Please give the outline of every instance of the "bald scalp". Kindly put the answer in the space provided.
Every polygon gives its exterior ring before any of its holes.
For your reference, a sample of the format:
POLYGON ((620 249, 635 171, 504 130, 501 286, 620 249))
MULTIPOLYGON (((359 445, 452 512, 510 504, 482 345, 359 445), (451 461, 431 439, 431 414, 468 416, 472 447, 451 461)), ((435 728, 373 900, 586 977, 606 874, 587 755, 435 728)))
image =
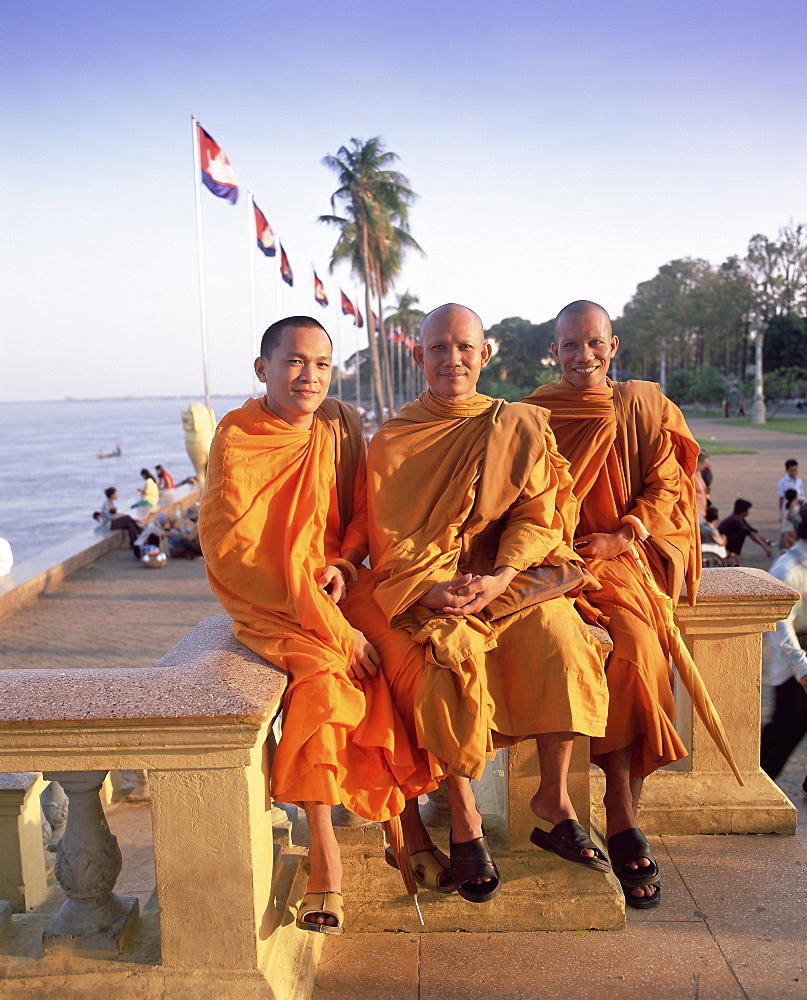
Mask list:
POLYGON ((484 340, 484 332, 481 319, 474 311, 462 305, 455 303, 446 303, 434 309, 425 316, 420 327, 420 344, 427 342, 430 337, 443 331, 458 323, 464 323, 469 332, 477 333, 480 345, 484 340))
POLYGON ((603 318, 607 321, 609 330, 610 330, 610 318, 606 310, 599 304, 589 300, 576 300, 563 308, 558 314, 555 320, 554 329, 554 336, 557 341, 558 331, 566 320, 591 315, 597 315, 603 318))

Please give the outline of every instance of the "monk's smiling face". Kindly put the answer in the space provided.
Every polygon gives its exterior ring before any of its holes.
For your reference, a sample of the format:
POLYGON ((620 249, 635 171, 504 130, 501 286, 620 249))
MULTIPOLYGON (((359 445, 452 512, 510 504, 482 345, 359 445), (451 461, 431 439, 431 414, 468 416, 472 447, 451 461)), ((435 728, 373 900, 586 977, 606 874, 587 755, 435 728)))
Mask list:
POLYGON ((574 386, 580 389, 595 388, 605 386, 607 373, 619 343, 618 338, 612 334, 610 321, 606 312, 592 302, 589 307, 576 311, 562 311, 555 324, 555 341, 551 346, 552 353, 560 365, 563 376, 574 386))
POLYGON ((477 315, 471 310, 459 305, 450 304, 438 308, 427 316, 421 328, 421 343, 413 348, 413 357, 418 367, 423 370, 431 392, 438 396, 459 401, 473 397, 476 393, 476 387, 481 369, 488 364, 491 354, 491 346, 485 343, 482 325, 477 315))
POLYGON ((266 385, 266 402, 271 411, 292 426, 302 429, 311 428, 314 412, 320 405, 327 394, 331 379, 332 349, 330 341, 322 329, 291 327, 283 328, 277 343, 268 358, 261 356, 254 362, 257 378, 266 385))

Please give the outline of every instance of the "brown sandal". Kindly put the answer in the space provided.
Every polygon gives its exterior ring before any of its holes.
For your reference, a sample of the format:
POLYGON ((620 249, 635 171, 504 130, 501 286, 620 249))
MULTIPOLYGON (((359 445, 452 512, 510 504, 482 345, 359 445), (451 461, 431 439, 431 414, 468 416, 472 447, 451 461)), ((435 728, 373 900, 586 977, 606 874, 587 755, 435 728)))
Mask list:
POLYGON ((304 896, 299 906, 295 925, 303 930, 326 934, 339 935, 343 933, 344 912, 342 894, 337 892, 308 892, 304 896), (338 924, 334 925, 314 922, 308 918, 320 914, 335 918, 338 924))
MULTIPOLYGON (((451 894, 456 891, 454 884, 450 859, 436 846, 429 849, 412 853, 410 858, 415 880, 422 888, 446 894, 451 894)), ((388 847, 385 851, 385 861, 392 867, 399 871, 399 867, 392 848, 388 847)))

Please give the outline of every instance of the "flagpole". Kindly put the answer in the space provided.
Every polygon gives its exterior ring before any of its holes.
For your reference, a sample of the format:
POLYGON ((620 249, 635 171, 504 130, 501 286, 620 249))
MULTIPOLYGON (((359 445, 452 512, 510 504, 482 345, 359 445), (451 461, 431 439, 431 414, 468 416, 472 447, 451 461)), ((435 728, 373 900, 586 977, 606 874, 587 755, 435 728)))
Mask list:
POLYGON ((357 324, 359 309, 359 299, 354 291, 354 299, 356 303, 356 308, 357 314, 353 321, 357 331, 356 338, 356 362, 355 366, 356 378, 356 405, 357 409, 361 407, 361 388, 360 384, 361 372, 361 368, 360 347, 359 342, 361 333, 361 329, 357 324))
POLYGON ((254 361, 259 355, 259 346, 257 340, 257 329, 255 279, 254 243, 257 239, 257 228, 254 223, 255 219, 254 214, 252 191, 247 191, 247 248, 249 264, 251 320, 251 334, 252 356, 250 362, 253 369, 253 395, 257 396, 260 392, 260 383, 254 371, 254 361))
POLYGON ((341 334, 341 290, 340 292, 340 303, 337 312, 336 335, 335 354, 338 360, 337 365, 337 398, 341 401, 343 397, 342 386, 342 369, 341 346, 342 337, 341 334))
POLYGON ((281 296, 282 292, 281 281, 282 251, 280 237, 276 233, 277 248, 276 257, 277 265, 275 273, 276 294, 277 320, 282 319, 281 296))
POLYGON ((191 115, 193 140, 196 222, 200 304, 200 316, 205 406, 210 410, 206 317, 206 302, 204 276, 204 258, 202 228, 201 201, 201 172, 198 133, 198 121, 195 115, 191 115))

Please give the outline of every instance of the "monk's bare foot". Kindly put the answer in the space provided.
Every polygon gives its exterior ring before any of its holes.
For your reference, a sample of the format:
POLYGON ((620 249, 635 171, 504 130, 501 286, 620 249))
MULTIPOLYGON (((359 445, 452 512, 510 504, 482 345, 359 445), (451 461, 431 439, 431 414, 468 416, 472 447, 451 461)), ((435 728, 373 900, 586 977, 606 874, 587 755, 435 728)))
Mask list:
MULTIPOLYGON (((551 799, 547 796, 542 797, 540 787, 530 801, 530 808, 534 815, 548 823, 553 827, 559 823, 569 819, 577 820, 577 816, 568 793, 563 794, 560 798, 551 799)), ((585 849, 580 852, 583 857, 595 857, 595 852, 590 849, 585 849)))

